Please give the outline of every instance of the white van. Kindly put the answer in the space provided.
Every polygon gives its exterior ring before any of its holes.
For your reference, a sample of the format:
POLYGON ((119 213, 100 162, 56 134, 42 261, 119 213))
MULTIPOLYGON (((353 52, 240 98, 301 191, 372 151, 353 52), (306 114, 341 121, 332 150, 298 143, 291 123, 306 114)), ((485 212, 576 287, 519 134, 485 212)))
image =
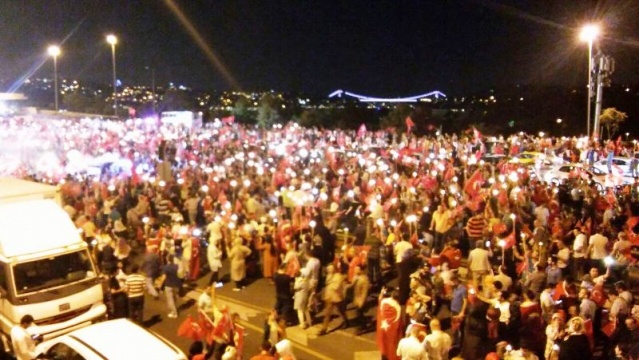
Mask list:
POLYGON ((187 360, 186 356, 181 350, 164 338, 137 325, 126 319, 116 319, 91 325, 37 345, 36 350, 39 359, 74 359, 97 360, 119 360, 142 359, 165 360, 187 360))
POLYGON ((46 340, 103 319, 106 313, 106 307, 103 302, 103 293, 102 282, 90 253, 88 245, 82 240, 78 231, 66 212, 53 200, 44 200, 35 193, 26 194, 21 197, 10 196, 18 192, 7 192, 0 180, 0 196, 10 194, 6 197, 0 197, 0 330, 6 340, 11 328, 20 322, 21 317, 28 314, 33 316, 41 334, 46 340))

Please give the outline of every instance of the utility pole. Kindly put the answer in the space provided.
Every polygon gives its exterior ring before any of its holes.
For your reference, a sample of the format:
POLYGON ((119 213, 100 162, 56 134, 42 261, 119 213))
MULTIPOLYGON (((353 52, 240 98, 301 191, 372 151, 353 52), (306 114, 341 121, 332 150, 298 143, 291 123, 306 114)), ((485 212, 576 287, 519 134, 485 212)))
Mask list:
POLYGON ((596 56, 596 81, 597 87, 595 109, 593 132, 596 137, 601 137, 600 120, 603 92, 603 86, 610 87, 610 77, 614 70, 614 59, 605 55, 599 50, 596 56))

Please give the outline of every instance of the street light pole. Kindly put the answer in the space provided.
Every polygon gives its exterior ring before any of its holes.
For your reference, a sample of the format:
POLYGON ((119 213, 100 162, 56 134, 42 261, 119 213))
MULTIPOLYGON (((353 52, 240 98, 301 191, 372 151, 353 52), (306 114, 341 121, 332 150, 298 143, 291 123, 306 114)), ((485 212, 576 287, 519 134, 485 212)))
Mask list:
MULTIPOLYGON (((587 134, 590 138, 590 131, 591 113, 592 83, 592 68, 593 70, 592 61, 592 47, 593 43, 592 39, 588 41, 588 75, 587 98, 587 134)), ((596 130, 593 132, 596 133, 596 130)))
POLYGON ((58 86, 57 63, 57 57, 58 57, 60 53, 60 48, 57 46, 53 45, 48 48, 48 52, 51 57, 52 55, 54 67, 54 94, 55 112, 59 111, 58 92, 58 86))
POLYGON ((116 36, 112 34, 106 36, 107 42, 111 45, 112 55, 113 78, 113 86, 114 108, 114 113, 116 117, 118 115, 117 94, 117 88, 116 67, 116 63, 115 46, 118 40, 116 36))
MULTIPOLYGON (((593 71, 592 51, 593 43, 599 34, 599 26, 590 24, 583 27, 581 31, 580 36, 581 40, 588 43, 588 70, 587 113, 587 134, 590 138, 591 107, 592 87, 592 69, 593 71)), ((592 133, 596 133, 595 129, 592 133)))

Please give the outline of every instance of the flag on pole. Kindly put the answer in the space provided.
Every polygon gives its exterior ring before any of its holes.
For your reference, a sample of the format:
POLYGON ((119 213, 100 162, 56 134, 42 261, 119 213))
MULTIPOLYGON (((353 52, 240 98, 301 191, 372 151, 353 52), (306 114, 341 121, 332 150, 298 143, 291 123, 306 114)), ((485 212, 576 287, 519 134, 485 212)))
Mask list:
POLYGON ((480 170, 478 168, 465 183, 464 190, 472 199, 479 194, 483 181, 483 176, 480 170))
POLYGON ((472 131, 473 129, 473 137, 476 139, 480 139, 482 135, 481 132, 476 129, 477 128, 473 126, 472 131))
POLYGON ((405 120, 406 125, 407 129, 407 132, 411 132, 411 130, 415 125, 415 124, 411 118, 410 116, 407 116, 405 120))

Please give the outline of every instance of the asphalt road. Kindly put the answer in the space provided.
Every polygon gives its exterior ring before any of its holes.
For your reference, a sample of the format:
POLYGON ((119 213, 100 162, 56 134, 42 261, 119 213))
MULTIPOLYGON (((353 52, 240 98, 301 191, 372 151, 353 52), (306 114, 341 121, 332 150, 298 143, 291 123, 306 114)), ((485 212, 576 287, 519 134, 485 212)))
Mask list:
MULTIPOLYGON (((312 327, 304 330, 297 326, 287 328, 287 338, 293 342, 295 354, 298 360, 359 359, 380 359, 375 342, 375 336, 374 332, 358 336, 355 328, 335 330, 324 336, 317 336, 321 326, 316 319, 312 327)), ((247 359, 258 353, 263 337, 263 325, 268 313, 275 303, 275 291, 273 286, 263 279, 259 279, 250 284, 240 292, 234 292, 232 284, 226 284, 217 290, 217 304, 227 304, 231 312, 237 312, 241 318, 240 324, 246 328, 244 352, 243 358, 247 359)), ((177 329, 184 319, 190 314, 195 317, 197 313, 196 301, 201 292, 205 288, 209 276, 205 273, 179 301, 179 317, 175 319, 167 318, 168 310, 163 294, 158 301, 148 296, 145 300, 145 324, 147 328, 158 333, 175 344, 187 353, 191 340, 177 336, 177 329)), ((334 318, 330 325, 328 330, 337 328, 341 323, 340 318, 334 318)), ((355 316, 354 312, 351 308, 348 315, 351 319, 355 316)))

